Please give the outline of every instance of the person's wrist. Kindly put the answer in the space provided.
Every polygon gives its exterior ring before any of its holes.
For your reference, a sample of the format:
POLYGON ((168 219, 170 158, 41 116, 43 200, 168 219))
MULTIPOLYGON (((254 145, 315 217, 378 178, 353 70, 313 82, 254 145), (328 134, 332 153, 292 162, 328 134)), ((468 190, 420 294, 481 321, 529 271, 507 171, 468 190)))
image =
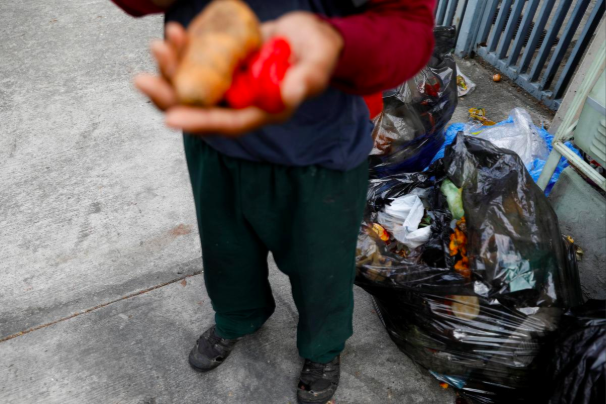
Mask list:
POLYGON ((344 45, 344 39, 339 30, 338 30, 331 24, 323 19, 320 19, 319 22, 325 35, 327 39, 331 44, 335 52, 335 66, 338 61, 343 51, 344 45))

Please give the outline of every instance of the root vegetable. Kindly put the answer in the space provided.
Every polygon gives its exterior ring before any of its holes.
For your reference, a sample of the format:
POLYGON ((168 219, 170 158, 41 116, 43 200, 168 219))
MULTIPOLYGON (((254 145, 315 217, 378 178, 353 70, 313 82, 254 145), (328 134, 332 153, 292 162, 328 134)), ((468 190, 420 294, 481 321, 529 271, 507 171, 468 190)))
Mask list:
POLYGON ((193 20, 188 29, 188 44, 176 73, 172 80, 179 100, 183 104, 207 107, 215 105, 222 100, 224 93, 230 88, 234 71, 249 55, 260 47, 262 40, 259 21, 254 13, 242 0, 214 0, 193 20))

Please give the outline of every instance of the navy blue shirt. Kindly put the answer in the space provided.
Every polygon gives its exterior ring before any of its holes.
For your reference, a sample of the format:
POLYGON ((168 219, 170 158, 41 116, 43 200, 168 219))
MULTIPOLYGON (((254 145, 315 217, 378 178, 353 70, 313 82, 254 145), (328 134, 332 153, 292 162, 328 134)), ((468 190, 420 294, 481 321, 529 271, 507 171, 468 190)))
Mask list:
MULTIPOLYGON (((231 157, 254 161, 290 166, 303 166, 316 165, 330 169, 345 171, 355 168, 367 158, 372 148, 373 142, 371 136, 373 125, 369 118, 369 112, 362 97, 348 94, 329 87, 323 94, 303 103, 288 122, 278 125, 270 125, 237 138, 228 138, 217 136, 199 137, 217 151, 231 157)), ((247 2, 261 21, 265 21, 275 19, 288 12, 298 10, 308 11, 331 17, 353 14, 357 11, 353 0, 275 0, 251 0, 247 2)), ((177 21, 186 27, 201 10, 210 0, 181 0, 166 13, 166 21, 177 21)))

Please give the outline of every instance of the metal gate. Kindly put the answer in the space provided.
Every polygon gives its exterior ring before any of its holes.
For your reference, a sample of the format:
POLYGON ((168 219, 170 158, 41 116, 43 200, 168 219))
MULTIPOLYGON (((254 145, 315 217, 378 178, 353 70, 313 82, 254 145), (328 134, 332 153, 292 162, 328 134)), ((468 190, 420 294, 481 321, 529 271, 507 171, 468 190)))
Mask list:
POLYGON ((439 0, 436 12, 436 22, 440 25, 456 25, 459 31, 456 52, 460 56, 470 56, 474 52, 509 77, 516 83, 553 110, 558 109, 568 85, 604 14, 606 0, 439 0))
POLYGON ((461 22, 462 16, 464 15, 466 6, 467 4, 467 0, 439 0, 435 11, 436 25, 445 25, 449 26, 454 25, 459 27, 461 22))

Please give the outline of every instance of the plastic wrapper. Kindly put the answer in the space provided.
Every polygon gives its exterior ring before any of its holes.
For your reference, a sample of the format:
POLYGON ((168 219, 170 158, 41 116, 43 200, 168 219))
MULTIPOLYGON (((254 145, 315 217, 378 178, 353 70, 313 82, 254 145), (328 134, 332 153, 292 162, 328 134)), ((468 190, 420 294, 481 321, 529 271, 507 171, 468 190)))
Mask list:
POLYGON ((378 312, 389 334, 399 348, 438 379, 459 390, 472 403, 502 403, 525 402, 536 393, 535 381, 547 363, 542 354, 558 328, 559 321, 566 308, 581 303, 581 292, 574 255, 560 233, 556 215, 540 188, 533 181, 520 158, 514 152, 496 147, 488 141, 460 134, 442 158, 422 173, 407 173, 371 180, 365 217, 358 243, 356 283, 372 294, 378 312), (423 202, 431 231, 430 240, 415 249, 404 248, 388 234, 381 239, 371 228, 380 214, 396 198, 410 194, 418 195, 423 202), (455 222, 446 197, 440 188, 446 178, 461 190, 465 219, 455 222), (462 251, 453 256, 451 249, 457 232, 465 235, 462 251), (459 266, 465 259, 468 263, 465 270, 459 266))
MULTIPOLYGON (((449 126, 446 131, 445 141, 440 149, 433 158, 432 163, 444 157, 445 150, 454 140, 460 130, 467 134, 471 133, 469 124, 455 123, 449 126)), ((545 164, 546 160, 538 158, 525 166, 535 182, 538 180, 545 164)), ((548 195, 564 169, 569 166, 568 161, 562 157, 548 185, 544 191, 548 195)), ((553 135, 542 128, 534 126, 534 129, 547 145, 549 152, 552 150, 553 135)), ((503 125, 513 124, 513 118, 511 115, 507 120, 497 123, 496 127, 503 125)), ((573 146, 571 142, 566 142, 567 147, 580 156, 580 152, 573 146)), ((478 128, 482 128, 481 124, 478 128)))
POLYGON ((396 240, 410 249, 414 249, 425 243, 429 240, 431 228, 428 226, 423 226, 423 222, 425 207, 419 195, 415 194, 410 194, 393 199, 390 204, 384 208, 382 212, 379 212, 377 218, 380 225, 385 229, 391 232, 396 240))
POLYGON ((471 79, 461 72, 457 66, 457 79, 458 97, 462 97, 467 95, 474 91, 476 87, 476 85, 471 79))
POLYGON ((430 62, 412 79, 395 89, 384 93, 384 105, 382 113, 375 119, 375 130, 373 131, 374 147, 371 153, 370 163, 372 176, 377 177, 403 172, 419 171, 427 166, 444 141, 444 129, 451 118, 457 104, 456 64, 451 52, 454 47, 456 31, 454 27, 436 27, 434 31, 436 45, 430 62))
POLYGON ((555 344, 554 350, 549 355, 552 359, 546 375, 546 379, 542 384, 549 387, 547 391, 549 396, 545 402, 552 404, 589 404, 606 402, 606 300, 590 300, 582 306, 569 311, 562 320, 562 329, 555 344))

